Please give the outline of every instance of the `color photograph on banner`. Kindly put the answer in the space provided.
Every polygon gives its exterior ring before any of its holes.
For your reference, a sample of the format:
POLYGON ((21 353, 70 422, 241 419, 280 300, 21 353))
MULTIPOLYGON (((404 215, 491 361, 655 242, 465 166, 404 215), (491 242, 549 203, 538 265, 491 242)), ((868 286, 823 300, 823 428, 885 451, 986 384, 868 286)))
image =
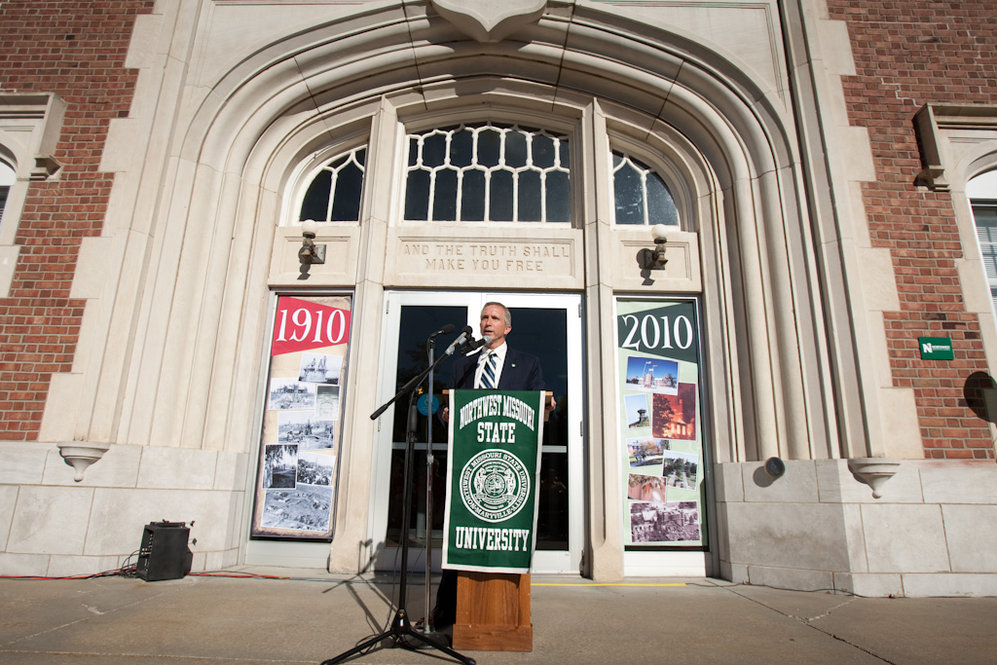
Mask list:
POLYGON ((450 394, 449 452, 442 567, 455 570, 516 573, 529 573, 535 544, 540 457, 544 418, 544 391, 453 390, 450 394))
POLYGON ((705 530, 702 520, 703 445, 700 428, 700 384, 698 314, 693 300, 639 300, 617 299, 617 348, 619 403, 622 416, 619 437, 623 460, 625 497, 621 498, 624 508, 625 544, 629 546, 702 546, 705 530))
POLYGON ((251 536, 257 538, 328 540, 332 538, 341 426, 341 395, 350 336, 351 298, 347 296, 299 297, 282 296, 278 298, 271 340, 271 354, 263 421, 251 536))

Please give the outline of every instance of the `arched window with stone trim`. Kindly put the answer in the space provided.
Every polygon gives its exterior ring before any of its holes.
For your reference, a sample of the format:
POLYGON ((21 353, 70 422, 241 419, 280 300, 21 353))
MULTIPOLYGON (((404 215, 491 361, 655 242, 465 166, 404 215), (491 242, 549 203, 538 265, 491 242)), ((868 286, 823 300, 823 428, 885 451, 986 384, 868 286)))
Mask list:
POLYGON ((622 151, 614 150, 612 154, 613 164, 613 180, 615 223, 629 225, 649 225, 662 224, 676 227, 679 223, 678 212, 670 190, 660 175, 643 162, 622 151))
POLYGON ((566 223, 571 221, 570 143, 567 136, 547 130, 489 122, 468 123, 409 134, 404 216, 406 220, 421 221, 566 223))
POLYGON ((974 218, 977 237, 995 314, 997 314, 997 169, 979 175, 969 181, 966 188, 974 218))
POLYGON ((298 221, 311 220, 319 222, 359 222, 365 172, 366 157, 367 151, 366 146, 360 146, 327 161, 312 174, 311 180, 304 194, 298 216, 298 221))
POLYGON ((3 223, 3 214, 10 189, 13 185, 15 180, 15 173, 13 168, 3 160, 0 160, 0 223, 3 223))

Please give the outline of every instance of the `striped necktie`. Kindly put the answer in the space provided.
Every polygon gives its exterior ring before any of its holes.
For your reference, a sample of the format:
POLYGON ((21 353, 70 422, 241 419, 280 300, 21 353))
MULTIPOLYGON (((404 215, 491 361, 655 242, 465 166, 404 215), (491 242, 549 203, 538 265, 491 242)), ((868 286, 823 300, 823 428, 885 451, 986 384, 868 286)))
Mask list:
POLYGON ((497 386, 496 376, 497 370, 497 354, 493 352, 489 352, 485 362, 480 381, 482 389, 495 389, 497 386))

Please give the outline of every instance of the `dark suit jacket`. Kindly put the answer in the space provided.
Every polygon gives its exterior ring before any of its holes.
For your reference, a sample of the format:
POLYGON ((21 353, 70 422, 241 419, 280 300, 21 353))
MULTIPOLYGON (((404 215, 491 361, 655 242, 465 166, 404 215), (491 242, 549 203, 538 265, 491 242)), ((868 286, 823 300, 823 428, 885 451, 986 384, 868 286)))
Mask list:
MULTIPOLYGON (((505 390, 543 390, 545 386, 539 359, 533 355, 507 348, 499 382, 498 389, 505 390)), ((480 351, 469 356, 459 356, 454 360, 450 387, 456 389, 461 388, 465 389, 474 387, 474 376, 479 357, 480 351)))

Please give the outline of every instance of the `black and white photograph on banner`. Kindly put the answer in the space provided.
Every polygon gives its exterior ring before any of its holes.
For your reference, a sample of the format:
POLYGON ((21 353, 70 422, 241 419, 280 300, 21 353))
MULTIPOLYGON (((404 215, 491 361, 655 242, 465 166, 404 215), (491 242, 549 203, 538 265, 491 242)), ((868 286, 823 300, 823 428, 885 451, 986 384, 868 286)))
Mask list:
POLYGON ((308 412, 278 412, 278 442, 296 444, 301 450, 329 449, 334 448, 335 420, 322 420, 317 417, 314 411, 308 412))
POLYGON ((343 356, 320 353, 310 353, 306 352, 301 354, 301 361, 298 379, 300 381, 319 384, 340 385, 343 356))
POLYGON ((301 530, 321 533, 328 531, 332 505, 332 487, 328 486, 299 484, 294 490, 271 489, 266 491, 260 525, 266 529, 301 530))
POLYGON ((680 501, 678 502, 635 502, 630 505, 631 523, 631 535, 633 543, 670 542, 697 541, 701 537, 698 505, 697 501, 680 501))
POLYGON ((659 476, 663 459, 663 452, 669 449, 669 444, 668 440, 646 437, 628 439, 627 444, 631 468, 641 468, 643 473, 652 473, 659 476), (648 467, 658 467, 655 471, 649 470, 648 467))
POLYGON ((272 378, 270 384, 268 408, 272 410, 313 410, 316 405, 316 384, 305 383, 286 378, 272 378))
POLYGON ((297 445, 288 445, 278 444, 276 445, 267 445, 265 449, 263 475, 263 485, 264 489, 278 488, 282 489, 295 488, 297 483, 298 449, 297 445))
POLYGON ((326 385, 317 385, 316 412, 316 417, 322 420, 338 420, 340 412, 340 389, 338 386, 326 385))
POLYGON ((335 467, 336 456, 330 454, 309 452, 303 452, 298 455, 297 472, 297 479, 298 487, 302 484, 312 485, 331 486, 335 467))
POLYGON ((695 453, 687 453, 670 451, 664 454, 662 477, 668 487, 690 490, 696 490, 697 482, 699 462, 699 455, 695 453))
POLYGON ((658 357, 630 356, 627 361, 626 374, 626 382, 627 388, 636 389, 659 393, 676 394, 678 387, 678 361, 658 357))
POLYGON ((624 396, 625 420, 628 428, 635 429, 650 427, 649 405, 647 395, 643 393, 624 396))

